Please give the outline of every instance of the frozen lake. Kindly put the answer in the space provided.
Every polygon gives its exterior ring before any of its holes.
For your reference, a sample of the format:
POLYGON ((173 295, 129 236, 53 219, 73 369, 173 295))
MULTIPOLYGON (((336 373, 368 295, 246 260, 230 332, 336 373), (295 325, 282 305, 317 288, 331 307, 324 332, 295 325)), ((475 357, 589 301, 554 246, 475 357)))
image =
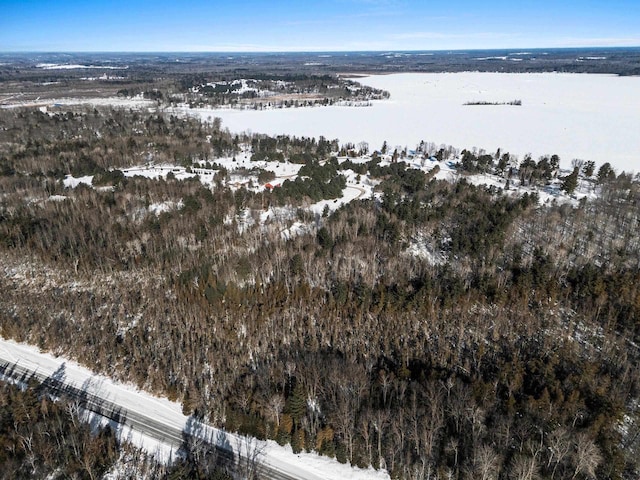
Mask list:
POLYGON ((481 148, 493 153, 497 148, 521 156, 530 152, 535 159, 544 154, 559 154, 563 167, 568 167, 572 158, 596 161, 598 165, 609 161, 617 170, 640 171, 640 77, 619 77, 611 75, 542 73, 538 74, 468 73, 378 75, 357 79, 362 83, 391 92, 390 100, 376 102, 370 107, 350 107, 340 106, 256 111, 250 110, 198 110, 199 116, 221 116, 224 126, 235 132, 248 131, 259 133, 338 138, 342 143, 367 141, 372 149, 379 149, 385 139, 391 147, 400 146, 412 149, 422 140, 462 148, 481 148), (463 105, 468 102, 507 102, 521 99, 522 106, 502 105, 463 105))

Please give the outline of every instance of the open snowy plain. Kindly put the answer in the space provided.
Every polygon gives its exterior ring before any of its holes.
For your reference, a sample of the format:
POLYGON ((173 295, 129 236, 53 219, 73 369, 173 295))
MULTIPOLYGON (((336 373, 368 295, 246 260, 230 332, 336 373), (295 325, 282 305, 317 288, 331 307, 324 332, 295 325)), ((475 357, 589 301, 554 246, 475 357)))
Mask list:
POLYGON ((249 131, 260 133, 337 138, 342 142, 368 142, 371 148, 380 148, 385 139, 390 146, 414 148, 421 140, 463 148, 481 148, 493 153, 497 148, 520 156, 531 153, 534 159, 547 154, 559 154, 564 168, 568 168, 572 159, 594 160, 599 165, 608 161, 619 171, 639 171, 640 165, 640 77, 620 77, 612 75, 540 73, 522 74, 466 72, 458 73, 377 75, 356 79, 361 83, 390 91, 390 100, 376 101, 369 107, 355 107, 339 106, 291 109, 251 110, 190 110, 202 117, 221 117, 224 125, 232 131, 249 131), (520 99, 522 105, 464 105, 469 102, 503 103, 520 99))

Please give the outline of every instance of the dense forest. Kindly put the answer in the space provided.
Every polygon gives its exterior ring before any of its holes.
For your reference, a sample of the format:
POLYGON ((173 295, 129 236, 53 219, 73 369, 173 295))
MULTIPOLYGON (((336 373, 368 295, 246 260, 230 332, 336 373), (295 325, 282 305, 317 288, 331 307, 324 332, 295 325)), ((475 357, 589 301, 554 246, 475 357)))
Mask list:
MULTIPOLYGON (((588 177, 599 194, 596 200, 540 206, 536 194, 517 196, 459 179, 453 182, 439 180, 402 162, 338 165, 334 158, 340 147, 335 141, 233 135, 213 123, 130 110, 96 109, 54 114, 18 109, 0 111, 0 239, 1 271, 0 334, 68 356, 100 372, 183 402, 183 409, 226 429, 291 444, 294 451, 310 450, 356 465, 387 469, 392 478, 485 479, 631 479, 639 476, 638 439, 640 308, 640 184, 630 174, 616 174, 610 166, 576 165, 573 172, 588 177), (124 178, 117 169, 152 161, 192 166, 236 154, 242 146, 250 146, 257 160, 274 157, 305 164, 302 176, 279 189, 257 193, 218 184, 211 189, 195 180, 124 178), (342 186, 339 170, 352 167, 376 179, 380 196, 348 204, 322 217, 300 207, 307 201, 333 197, 342 186), (256 217, 270 205, 289 205, 294 215, 238 228, 238 218, 247 211, 256 217), (94 186, 63 187, 65 175, 94 175, 94 186), (177 209, 155 214, 148 206, 162 201, 182 205, 177 209), (281 235, 296 220, 310 227, 294 237, 281 235)), ((508 154, 484 155, 463 150, 458 163, 462 172, 494 171, 525 185, 543 185, 557 170, 557 157, 515 162, 508 154)))
POLYGON ((80 420, 78 413, 71 402, 53 401, 46 395, 40 395, 38 383, 32 384, 30 389, 22 390, 15 386, 0 382, 0 403, 2 410, 0 417, 0 478, 8 479, 61 478, 93 479, 101 477, 118 458, 118 446, 114 435, 109 426, 92 433, 90 425, 80 420))
POLYGON ((243 474, 241 470, 230 465, 220 466, 215 449, 196 444, 186 437, 179 456, 172 465, 159 464, 152 458, 128 443, 119 441, 111 425, 103 425, 87 422, 86 414, 75 400, 58 395, 52 396, 44 385, 30 379, 27 389, 0 381, 0 404, 2 411, 0 418, 0 478, 9 480, 28 479, 65 479, 88 480, 107 478, 114 480, 137 478, 154 478, 166 480, 195 479, 231 480, 233 474, 243 474))

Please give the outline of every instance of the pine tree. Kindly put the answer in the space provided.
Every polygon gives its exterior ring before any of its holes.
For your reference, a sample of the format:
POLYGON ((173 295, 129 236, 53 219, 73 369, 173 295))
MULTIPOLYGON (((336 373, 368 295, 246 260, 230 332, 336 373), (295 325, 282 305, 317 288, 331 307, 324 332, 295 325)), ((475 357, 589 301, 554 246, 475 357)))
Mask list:
POLYGON ((296 428, 298 428, 301 420, 306 412, 306 402, 305 393, 301 382, 297 382, 295 387, 292 393, 287 400, 286 411, 290 414, 294 421, 296 428))
POLYGON ((578 183, 579 168, 575 166, 571 174, 563 178, 562 188, 566 193, 570 195, 574 192, 577 187, 578 183))
POLYGON ((615 178, 615 172, 608 161, 602 165, 598 171, 597 175, 598 183, 603 183, 607 181, 615 178))

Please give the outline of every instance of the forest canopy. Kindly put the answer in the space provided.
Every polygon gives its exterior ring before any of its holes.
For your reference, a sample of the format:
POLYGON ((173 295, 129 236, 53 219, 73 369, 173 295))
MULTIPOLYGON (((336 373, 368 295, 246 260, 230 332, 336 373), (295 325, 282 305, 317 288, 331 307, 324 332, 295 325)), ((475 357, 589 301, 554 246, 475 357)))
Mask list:
MULTIPOLYGON (((599 192, 595 200, 540 206, 536 194, 515 195, 465 180, 447 181, 412 168, 399 155, 393 162, 337 163, 338 141, 234 135, 212 122, 121 109, 91 109, 51 115, 35 110, 0 110, 0 251, 2 255, 0 333, 71 357, 101 372, 181 402, 184 410, 224 428, 326 455, 356 465, 387 469, 392 478, 521 479, 629 479, 638 477, 638 345, 640 335, 640 240, 635 233, 640 221, 639 182, 606 166, 576 172, 599 192), (304 164, 297 178, 260 194, 218 182, 212 188, 193 179, 125 177, 120 170, 152 160, 192 168, 238 153, 244 145, 252 149, 253 161, 287 161, 304 164), (376 181, 376 197, 352 202, 323 217, 304 209, 305 202, 340 197, 346 168, 376 181), (292 216, 240 225, 239 217, 260 216, 271 204, 289 208, 292 216), (93 186, 64 187, 65 176, 93 175, 93 186), (149 205, 180 204, 179 208, 154 213, 149 205), (295 235, 283 235, 295 222, 307 226, 295 235)), ((526 186, 544 185, 557 175, 557 158, 525 159, 515 167, 510 158, 463 151, 458 168, 466 175, 490 171, 526 186)), ((107 431, 93 441, 112 443, 107 431)))

